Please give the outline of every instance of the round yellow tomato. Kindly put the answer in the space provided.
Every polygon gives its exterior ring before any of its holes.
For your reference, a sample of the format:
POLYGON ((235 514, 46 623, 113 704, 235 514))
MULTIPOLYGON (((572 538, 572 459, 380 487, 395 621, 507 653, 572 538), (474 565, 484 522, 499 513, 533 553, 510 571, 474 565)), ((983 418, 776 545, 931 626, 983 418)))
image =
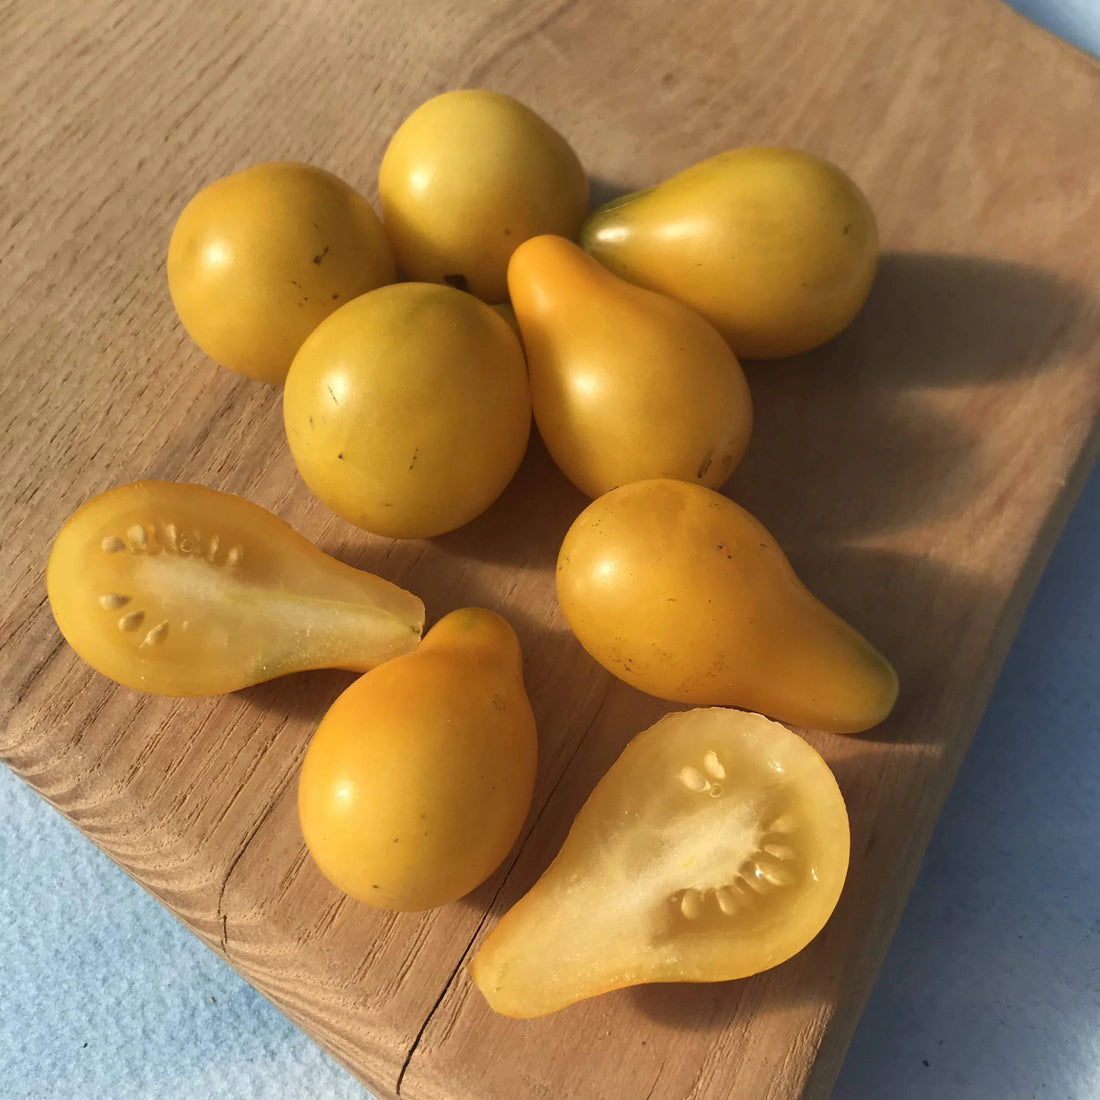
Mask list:
POLYGON ((510 97, 486 90, 458 90, 439 95, 420 106, 394 133, 380 167, 379 188, 386 227, 402 271, 410 279, 448 283, 493 303, 507 296, 506 273, 511 252, 527 238, 548 232, 576 239, 589 205, 587 179, 577 156, 564 138, 533 111, 510 97))
POLYGON ((468 294, 436 284, 402 283, 373 291, 347 304, 321 324, 302 346, 288 374, 284 395, 284 418, 290 449, 305 481, 321 500, 346 520, 368 531, 399 538, 430 537, 462 526, 490 505, 513 477, 525 450, 531 422, 529 389, 522 348, 507 322, 487 305, 468 294))
POLYGON ((843 797, 825 761, 801 737, 758 715, 714 708, 671 714, 633 739, 582 807, 558 856, 528 894, 509 911, 483 943, 471 966, 472 977, 495 1010, 510 1017, 538 1017, 599 993, 645 982, 716 981, 745 977, 777 965, 804 948, 824 926, 840 896, 849 863, 849 825, 843 797))
POLYGON ((563 541, 557 564, 557 593, 565 618, 585 649, 610 672, 643 691, 678 703, 735 705, 795 724, 840 733, 863 731, 886 718, 897 698, 898 680, 893 668, 860 634, 817 599, 800 582, 773 536, 753 517, 733 501, 705 487, 681 481, 660 479, 624 485, 595 500, 574 522, 563 541))
POLYGON ((198 345, 220 364, 248 377, 268 383, 281 383, 299 346, 319 322, 348 300, 395 279, 393 256, 379 218, 367 201, 344 182, 320 168, 289 162, 261 163, 209 184, 191 200, 180 215, 170 241, 167 266, 170 293, 181 322, 198 345))
POLYGON ((451 902, 473 889, 495 870, 515 842, 530 805, 536 768, 537 742, 534 719, 523 686, 520 644, 508 623, 490 611, 472 608, 450 613, 432 628, 414 654, 388 662, 359 679, 337 699, 318 727, 304 759, 299 786, 299 817, 308 849, 325 876, 345 893, 377 907, 417 911, 451 902))
POLYGON ((193 484, 143 481, 108 490, 86 503, 65 522, 53 545, 46 571, 47 593, 58 627, 77 653, 100 672, 125 685, 153 693, 176 696, 214 695, 304 669, 339 667, 360 671, 416 648, 424 618, 423 604, 416 596, 379 577, 357 570, 324 554, 277 517, 245 499, 193 484))
POLYGON ((581 243, 602 263, 623 278, 673 297, 699 311, 723 334, 739 357, 771 359, 806 351, 834 337, 852 321, 869 293, 878 260, 878 238, 872 209, 855 183, 836 166, 808 153, 788 148, 752 147, 728 151, 698 163, 654 187, 614 200, 592 214, 584 228, 581 243))

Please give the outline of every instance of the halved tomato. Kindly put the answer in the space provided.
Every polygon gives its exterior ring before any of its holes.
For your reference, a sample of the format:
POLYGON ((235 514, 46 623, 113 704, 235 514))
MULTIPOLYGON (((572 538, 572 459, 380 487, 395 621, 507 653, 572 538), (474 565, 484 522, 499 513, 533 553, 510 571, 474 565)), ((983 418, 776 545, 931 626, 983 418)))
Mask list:
POLYGON ((276 516, 242 498, 193 484, 143 481, 109 490, 90 500, 68 519, 55 540, 45 574, 53 616, 67 641, 94 668, 124 685, 158 694, 181 696, 215 695, 306 668, 342 668, 360 672, 417 647, 424 618, 423 604, 416 596, 381 578, 353 568, 325 555, 276 516))
POLYGON ((520 1018, 539 1016, 600 993, 646 982, 734 980, 773 967, 797 953, 816 936, 837 904, 849 864, 849 826, 843 798, 828 765, 810 745, 783 726, 755 714, 719 708, 703 708, 669 715, 633 739, 593 792, 578 815, 558 856, 533 888, 504 917, 483 943, 471 965, 472 977, 497 1013, 520 1018))

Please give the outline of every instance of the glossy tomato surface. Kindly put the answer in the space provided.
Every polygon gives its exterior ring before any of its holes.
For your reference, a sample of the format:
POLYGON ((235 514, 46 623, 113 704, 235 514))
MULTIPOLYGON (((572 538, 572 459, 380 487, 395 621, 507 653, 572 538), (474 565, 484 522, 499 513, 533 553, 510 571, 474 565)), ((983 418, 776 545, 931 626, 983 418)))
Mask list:
POLYGON ((853 181, 834 164, 801 150, 778 147, 751 147, 727 151, 697 164, 647 190, 614 200, 592 214, 585 226, 581 242, 597 259, 623 278, 678 299, 700 312, 723 334, 739 357, 771 359, 807 351, 839 334, 855 317, 869 293, 878 262, 878 236, 871 205, 853 181))
POLYGON ((202 189, 181 212, 170 241, 167 268, 170 293, 182 323, 197 344, 218 363, 248 377, 270 383, 281 383, 300 344, 326 316, 354 297, 395 279, 394 259, 380 220, 368 202, 341 179, 317 167, 290 162, 261 163, 223 178, 202 189))
POLYGON ((301 475, 314 493, 340 516, 366 530, 398 538, 430 537, 459 527, 487 508, 511 480, 526 448, 531 422, 529 388, 522 349, 510 325, 486 303, 452 288, 424 283, 402 283, 367 293, 339 310, 319 326, 297 354, 284 390, 284 421, 290 448, 301 475))
POLYGON ((337 699, 318 727, 304 760, 299 787, 299 817, 307 846, 320 869, 340 890, 373 906, 402 910, 422 910, 450 902, 470 891, 495 870, 514 843, 530 806, 537 755, 536 725, 523 687, 520 645, 510 626, 493 612, 469 607, 447 615, 429 631, 417 652, 370 671, 337 699))
POLYGON ((508 96, 478 88, 447 92, 424 103, 401 124, 387 148, 380 168, 379 189, 387 229, 403 273, 410 279, 447 283, 490 302, 502 302, 507 296, 506 272, 509 259, 516 246, 536 234, 553 233, 576 239, 588 208, 588 184, 585 172, 569 143, 534 111, 508 96))
POLYGON ((586 650, 609 671, 641 690, 676 702, 740 706, 797 725, 837 732, 859 732, 883 720, 896 702, 899 681, 892 667, 867 640, 808 591, 769 532, 754 517, 730 499, 700 485, 661 478, 623 486, 598 498, 578 516, 563 541, 557 564, 557 593, 564 616, 586 650))
POLYGON ((752 406, 747 382, 736 358, 719 333, 703 317, 685 305, 616 277, 571 241, 546 234, 527 241, 514 252, 509 268, 509 288, 528 358, 534 416, 543 439, 559 467, 582 491, 593 497, 629 482, 659 477, 679 478, 717 488, 727 480, 745 452, 752 428, 752 406))

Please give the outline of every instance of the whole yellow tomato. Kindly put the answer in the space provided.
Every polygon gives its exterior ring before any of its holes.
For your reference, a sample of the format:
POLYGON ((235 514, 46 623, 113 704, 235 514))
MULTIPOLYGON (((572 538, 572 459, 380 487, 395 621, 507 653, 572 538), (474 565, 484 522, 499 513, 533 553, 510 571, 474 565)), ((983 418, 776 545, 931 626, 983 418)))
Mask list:
POLYGON ((738 706, 798 725, 841 733, 863 731, 884 719, 897 699, 898 679, 891 665, 856 631, 806 590, 770 533, 744 509, 711 489, 681 481, 661 479, 624 485, 595 500, 578 517, 564 539, 557 563, 557 592, 564 616, 587 652, 618 677, 649 694, 678 702, 738 706))
POLYGON ((536 726, 523 685, 520 644, 508 623, 490 611, 472 608, 450 613, 428 632, 416 653, 388 662, 359 679, 338 698, 321 722, 304 759, 299 787, 299 817, 308 849, 325 876, 345 893, 377 907, 418 911, 444 904, 469 892, 493 872, 515 842, 530 805, 537 758, 536 726))
POLYGON ((558 236, 542 235, 517 248, 509 267, 509 286, 529 365, 533 412, 541 436, 558 466, 582 491, 593 497, 628 482, 661 477, 677 478, 716 487, 725 482, 743 456, 752 430, 752 407, 748 386, 738 361, 719 333, 692 308, 616 277, 575 244, 558 236))
POLYGON ((753 147, 728 151, 698 163, 654 187, 614 200, 593 213, 585 225, 581 243, 602 263, 623 278, 678 299, 701 313, 723 334, 739 357, 771 359, 807 351, 837 335, 858 313, 871 287, 878 259, 877 231, 871 207, 855 183, 837 167, 809 153, 787 148, 753 147))
POLYGON ((261 163, 209 184, 191 200, 180 215, 170 241, 167 266, 170 294, 183 326, 202 349, 223 366, 264 383, 281 383, 299 346, 319 322, 348 300, 395 279, 393 256, 379 218, 367 201, 339 178, 314 166, 289 162, 261 163))
POLYGON ((497 312, 469 294, 430 283, 403 283, 375 290, 352 301, 325 320, 303 344, 288 374, 284 395, 284 420, 291 451, 305 481, 321 500, 345 519, 369 531, 400 538, 430 537, 463 525, 491 504, 512 478, 524 454, 531 423, 529 388, 522 350, 513 330, 497 312))
POLYGON ((399 127, 388 146, 380 168, 379 189, 387 230, 402 271, 410 279, 448 283, 493 303, 507 296, 506 273, 511 252, 527 238, 548 232, 576 239, 588 208, 588 181, 578 158, 564 138, 532 110, 508 96, 489 91, 469 89, 447 92, 424 103, 399 127))
POLYGON ((361 671, 416 648, 425 616, 421 600, 380 577, 350 567, 324 554, 276 516, 242 498, 193 484, 143 481, 108 490, 86 503, 67 520, 54 542, 45 575, 52 612, 64 637, 88 664, 120 683, 152 693, 175 696, 215 695, 300 670, 337 667, 361 671))
POLYGON ((803 948, 822 928, 839 899, 849 861, 849 825, 843 797, 825 761, 800 737, 759 715, 713 708, 671 714, 634 738, 585 802, 558 856, 528 894, 513 906, 482 944, 469 969, 493 1009, 510 1017, 528 1018, 552 1012, 587 997, 643 982, 734 980, 776 966, 803 948))

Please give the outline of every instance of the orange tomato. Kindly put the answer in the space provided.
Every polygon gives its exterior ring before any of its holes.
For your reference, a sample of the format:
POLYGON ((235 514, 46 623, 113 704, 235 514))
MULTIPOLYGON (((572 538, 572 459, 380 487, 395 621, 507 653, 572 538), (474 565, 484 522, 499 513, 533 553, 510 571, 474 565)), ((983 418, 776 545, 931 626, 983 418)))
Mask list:
POLYGON ((747 382, 735 356, 717 331, 696 312, 665 296, 637 287, 610 273, 572 242, 556 236, 539 236, 518 247, 509 265, 509 288, 527 354, 534 416, 545 444, 560 468, 582 491, 593 497, 625 483, 657 477, 677 478, 716 487, 727 481, 747 448, 752 424, 752 408, 747 382))
POLYGON ((535 775, 537 744, 534 720, 523 684, 520 645, 509 624, 491 611, 469 608, 446 615, 428 633, 417 651, 367 673, 337 699, 318 727, 304 760, 299 788, 299 816, 306 843, 319 868, 340 890, 373 906, 419 911, 452 901, 473 889, 496 869, 514 843, 528 811, 535 775))

